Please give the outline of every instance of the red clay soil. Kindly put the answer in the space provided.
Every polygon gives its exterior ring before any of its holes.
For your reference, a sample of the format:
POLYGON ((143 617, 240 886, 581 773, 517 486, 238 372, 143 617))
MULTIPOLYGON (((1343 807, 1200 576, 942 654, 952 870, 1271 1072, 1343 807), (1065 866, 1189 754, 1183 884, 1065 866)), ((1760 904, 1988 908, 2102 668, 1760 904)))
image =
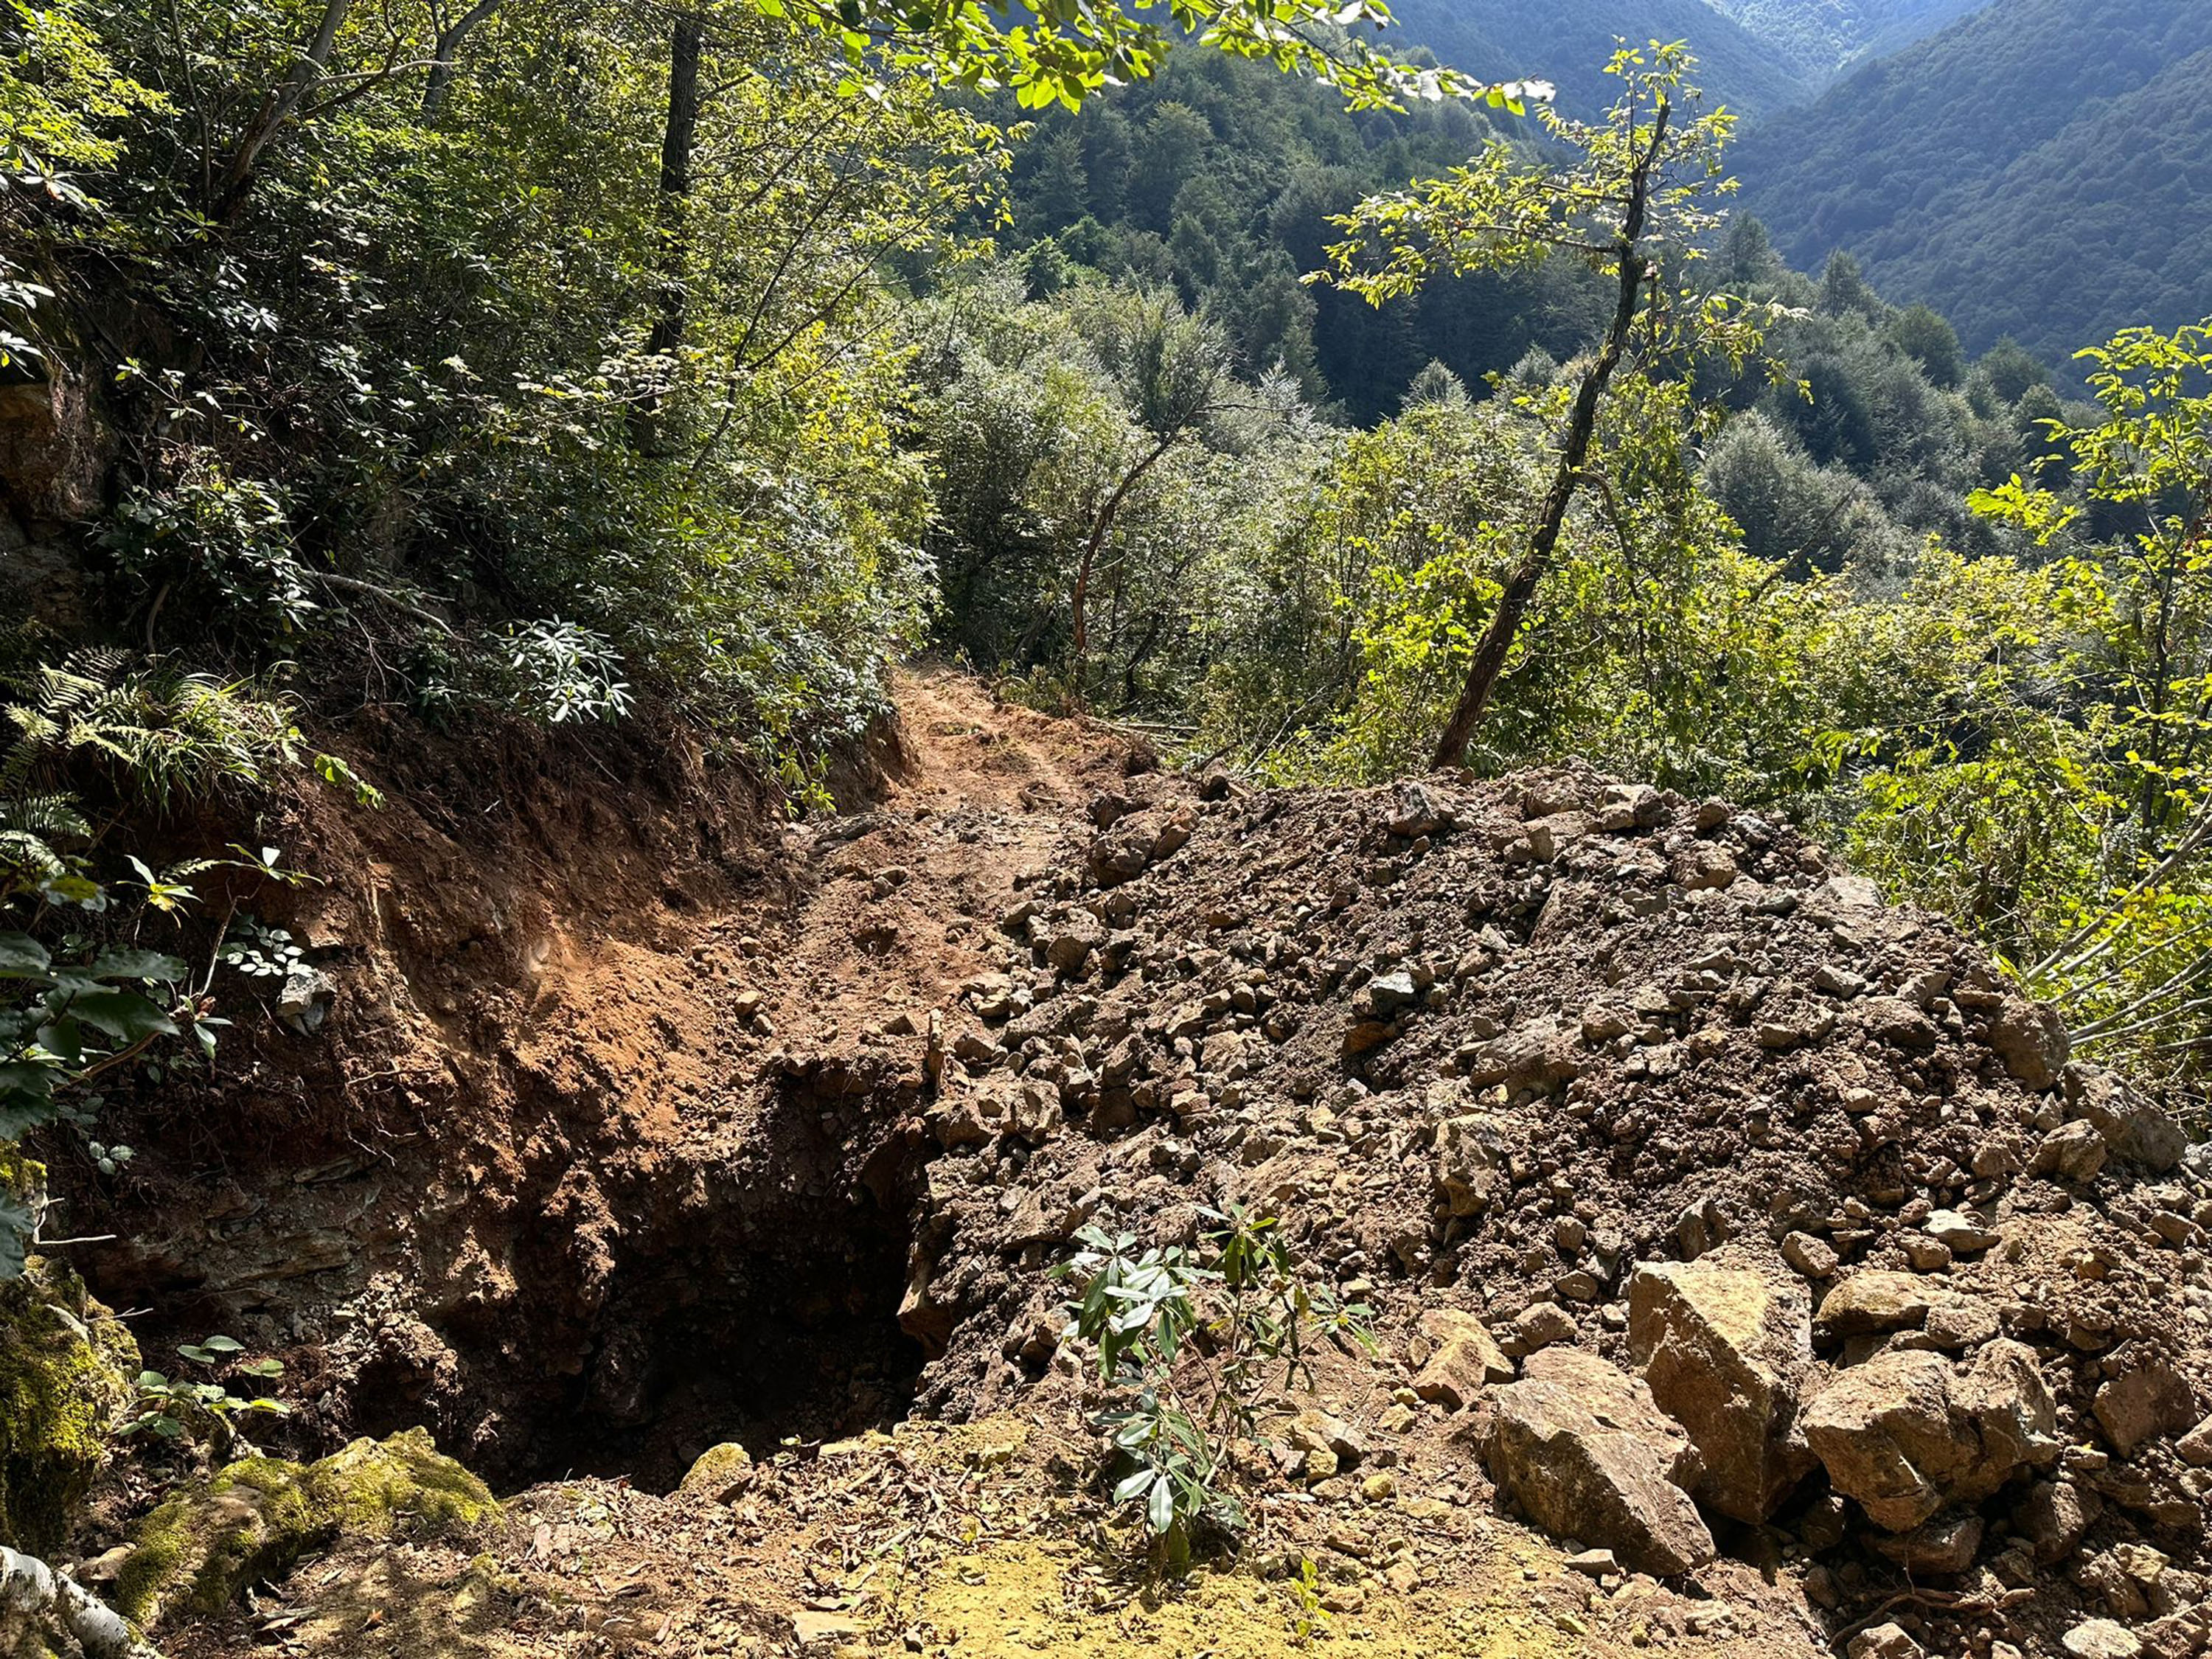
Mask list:
POLYGON ((2058 1034, 1946 927, 1875 904, 1784 826, 1563 770, 1497 782, 1260 795, 1153 772, 1144 746, 1104 728, 997 704, 971 681, 937 673, 901 681, 899 738, 857 811, 789 825, 696 768, 442 754, 385 769, 386 812, 307 806, 276 832, 329 885, 263 901, 336 985, 328 1021, 312 1036, 252 1021, 193 1106, 193 1156, 149 1155, 103 1203, 125 1240, 82 1264, 110 1301, 162 1309, 147 1346, 219 1328, 286 1361, 295 1450, 416 1424, 514 1498, 501 1532, 462 1549, 342 1544, 232 1615, 163 1635, 175 1653, 483 1654, 885 1652, 1268 1655, 1308 1641, 1382 1654, 1840 1651, 1874 1626, 1944 1654, 2053 1653, 2087 1619, 2112 1618, 2157 1654, 2203 1648, 2207 1476, 2183 1441, 2211 1402, 2207 1168, 2115 1079, 2066 1060, 2058 1034), (1626 1297, 1636 1267, 1720 1254, 1823 1300, 1867 1269, 1898 1273, 1918 1306, 1849 1328, 1824 1318, 1804 1395, 1886 1355, 1928 1353, 1963 1369, 1993 1342, 2027 1351, 2052 1402, 2051 1444, 1983 1493, 1954 1483, 1986 1540, 1965 1570, 1934 1577, 1814 1470, 1761 1525, 1710 1520, 1720 1559, 1667 1582, 1616 1567, 1576 1571, 1492 1484, 1493 1404, 1417 1395, 1425 1315, 1467 1316, 1521 1357, 1565 1346, 1629 1365, 1626 1297), (1309 1263, 1375 1305, 1380 1354, 1349 1348, 1281 1408, 1325 1410, 1345 1455, 1255 1469, 1255 1536, 1239 1568, 1168 1587, 1135 1575, 1097 1489, 1083 1373, 1060 1344, 1051 1266, 1086 1218, 1176 1243, 1228 1200, 1283 1213, 1309 1263), (737 1440, 761 1463, 741 1492, 671 1492, 696 1455, 737 1440), (2162 1420, 2136 1438, 2106 1408, 2157 1370, 2162 1420), (2091 1519, 2060 1551, 2037 1533, 2056 1492, 2091 1519))

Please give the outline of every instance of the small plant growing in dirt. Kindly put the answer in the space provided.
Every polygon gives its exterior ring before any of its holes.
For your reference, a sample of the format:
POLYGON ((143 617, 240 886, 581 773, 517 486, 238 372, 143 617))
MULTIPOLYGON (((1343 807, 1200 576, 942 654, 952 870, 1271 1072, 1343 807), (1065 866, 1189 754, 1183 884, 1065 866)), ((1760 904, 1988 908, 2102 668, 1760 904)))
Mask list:
POLYGON ((218 951, 219 960, 250 978, 283 978, 304 963, 304 952, 287 930, 263 924, 248 912, 234 917, 218 951))
POLYGON ((1296 1605, 1291 1626, 1295 1644, 1302 1647, 1327 1634, 1330 1616, 1322 1606, 1320 1575, 1316 1563, 1309 1557, 1300 1555, 1296 1572, 1290 1577, 1290 1586, 1296 1605))
POLYGON ((178 1346, 178 1354, 208 1380, 173 1377, 148 1369, 137 1378, 139 1414, 120 1430, 124 1436, 147 1434, 163 1440, 178 1440, 192 1432, 213 1431, 227 1449, 238 1437, 232 1419, 248 1414, 287 1415, 291 1408, 274 1398, 232 1393, 228 1381, 241 1376, 266 1382, 283 1376, 283 1365, 273 1358, 236 1358, 246 1352, 243 1344, 228 1335, 217 1334, 178 1346))
POLYGON ((1157 1555, 1170 1562, 1188 1559, 1194 1540, 1207 1531, 1235 1542, 1247 1529, 1246 1514, 1234 1491, 1238 1450, 1258 1437, 1258 1396, 1272 1377, 1284 1385, 1312 1382, 1311 1358, 1319 1342, 1351 1340, 1372 1348, 1364 1304, 1342 1303, 1299 1264, 1278 1219, 1232 1204, 1226 1212, 1200 1211, 1215 1226, 1202 1236, 1200 1248, 1139 1248, 1135 1236, 1087 1226, 1076 1234, 1077 1254, 1053 1272, 1079 1287, 1063 1336, 1095 1345, 1109 1399, 1093 1419, 1114 1448, 1114 1502, 1135 1510, 1157 1555))

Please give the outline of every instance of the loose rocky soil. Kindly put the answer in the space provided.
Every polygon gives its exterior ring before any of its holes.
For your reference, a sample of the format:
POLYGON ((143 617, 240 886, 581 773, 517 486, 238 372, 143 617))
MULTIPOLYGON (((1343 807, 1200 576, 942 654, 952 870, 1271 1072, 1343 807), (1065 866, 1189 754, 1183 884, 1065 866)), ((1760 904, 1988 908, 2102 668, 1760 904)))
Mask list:
POLYGON ((226 1328, 288 1361, 303 1450, 416 1424, 513 1496, 502 1526, 473 1540, 342 1540, 228 1614, 161 1632, 173 1654, 997 1653, 1272 1655, 1299 1644, 1378 1654, 2196 1654, 2205 1648, 2212 1453, 2212 1165, 2121 1080, 2068 1060, 2063 1032, 1948 927, 1879 902, 1781 825, 1566 769, 1489 783, 1446 775, 1384 791, 1262 794, 1162 775, 1111 732, 995 707, 971 684, 940 675, 902 685, 904 748, 866 810, 764 837, 741 802, 709 822, 681 788, 607 793, 505 779, 494 829, 414 813, 303 826, 338 880, 295 917, 337 988, 320 1031, 267 1042, 209 1113, 311 1125, 288 1147, 210 1132, 231 1167, 147 1170, 117 1229, 133 1240, 82 1264, 110 1301, 155 1303, 181 1329, 226 1328), (1328 1354, 1311 1391, 1283 1395, 1242 1565, 1164 1584, 1139 1573, 1097 1490, 1083 1368, 1061 1345, 1053 1265, 1086 1220, 1175 1244, 1228 1200, 1280 1212, 1314 1268, 1375 1307, 1380 1351, 1328 1354))

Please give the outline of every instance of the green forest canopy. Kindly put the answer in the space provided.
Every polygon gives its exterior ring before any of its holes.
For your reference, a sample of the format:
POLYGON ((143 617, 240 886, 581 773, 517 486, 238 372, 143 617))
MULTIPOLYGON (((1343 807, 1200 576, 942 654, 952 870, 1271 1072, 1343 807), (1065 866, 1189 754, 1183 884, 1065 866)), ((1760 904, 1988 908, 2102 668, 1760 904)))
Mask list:
MULTIPOLYGON (((1291 80, 1240 52, 1176 51, 1137 84, 1064 104, 1125 41, 1075 32, 1062 46, 847 34, 747 3, 666 13, 604 0, 471 9, 81 0, 11 9, 0 289, 9 373, 70 429, 76 472, 9 472, 9 532, 77 570, 82 603, 8 639, 17 736, 0 770, 0 930, 47 981, 94 969, 149 1006, 130 1037, 34 1061, 35 1002, 9 1006, 9 1065, 43 1067, 8 1132, 53 1115, 91 1072, 194 1022, 162 988, 169 957, 112 958, 70 925, 178 927, 191 881, 105 839, 125 803, 244 789, 301 763, 370 799, 336 751, 368 713, 460 728, 521 718, 584 732, 653 709, 817 810, 828 761, 884 711, 887 665, 924 647, 959 653, 1019 697, 1150 719, 1265 782, 1379 779, 1422 767, 1540 511, 1620 259, 1508 230, 1479 276, 1436 276, 1382 306, 1302 278, 1327 265, 1347 213, 1466 161, 1522 200, 1589 138, 1567 111, 1543 143, 1482 97, 1349 111, 1400 73, 1357 52, 1291 80)), ((1938 309, 1897 304, 1848 256, 1795 272, 1754 222, 1699 222, 1646 249, 1660 305, 1596 402, 1590 449, 1470 757, 1486 771, 1564 756, 1802 817, 1891 885, 1972 927, 2057 998, 2087 1038, 2194 1060, 2204 1035, 2203 756, 2212 637, 2204 545, 2212 349, 2191 330, 2125 335, 2089 365, 2098 400, 2069 403, 2033 353, 1962 337, 1938 309), (1765 337, 1730 353, 1691 322, 1713 307, 1765 337), (2146 410, 2180 436, 2171 456, 2130 464, 2146 410)), ((1620 117, 1631 149, 1648 137, 1648 102, 1620 117)))
POLYGON ((2212 191, 2212 112, 2202 93, 2212 78, 2212 9, 2166 0, 2002 0, 1931 40, 1861 70, 1808 107, 1778 115, 1747 134, 1740 157, 1747 209, 1765 220, 1785 258, 1804 266, 1841 247, 1853 253, 1886 292, 1931 305, 1951 319, 1971 349, 1984 351, 2008 335, 2052 365, 2132 321, 2174 327, 2212 311, 2212 225, 2201 208, 2212 191))

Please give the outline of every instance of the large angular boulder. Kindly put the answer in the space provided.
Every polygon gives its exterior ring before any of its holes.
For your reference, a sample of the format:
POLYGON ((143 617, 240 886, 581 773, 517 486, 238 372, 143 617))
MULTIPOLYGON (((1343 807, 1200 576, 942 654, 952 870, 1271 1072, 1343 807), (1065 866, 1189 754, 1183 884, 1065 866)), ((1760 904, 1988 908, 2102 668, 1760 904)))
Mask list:
POLYGON ((1632 1357, 1658 1407, 1686 1430, 1705 1467, 1694 1492, 1709 1508, 1753 1525, 1765 1521, 1814 1463, 1798 1423, 1799 1391, 1813 1365, 1810 1297, 1794 1277, 1773 1277, 1722 1255, 1688 1263, 1644 1263, 1637 1267, 1629 1286, 1629 1335, 1632 1357))
POLYGON ((2109 1443, 2124 1456, 2133 1454, 2145 1442, 2161 1437, 2178 1437, 2190 1430, 2198 1415, 2191 1386, 2180 1373, 2163 1358, 2148 1355, 2120 1376, 2101 1385, 2094 1400, 2093 1413, 2109 1443))
POLYGON ((1089 874, 1095 885, 1110 889, 1131 881, 1187 844, 1196 829, 1196 817, 1188 808, 1168 811, 1142 811, 1115 822, 1112 829, 1092 841, 1086 855, 1089 874))
POLYGON ((2044 1091, 2057 1085, 2070 1049, 2064 1022, 2052 1008, 2015 994, 2005 996, 1990 1020, 1987 1042, 2012 1076, 2031 1090, 2044 1091))
POLYGON ((2179 1165, 2190 1145, 2187 1134, 2173 1117, 2133 1089, 2122 1078, 2097 1067, 2076 1066, 2068 1067, 2064 1079, 2069 1115, 2092 1126, 2113 1154, 2158 1173, 2168 1172, 2179 1165))
POLYGON ((1928 1350, 1890 1351, 1843 1372, 1813 1399, 1804 1413, 1805 1436, 1838 1492, 1856 1499, 1875 1523, 1895 1532, 1909 1532, 1951 1504, 1972 1502, 1997 1490, 2020 1468, 2049 1464, 2058 1455, 2055 1404, 2030 1348, 2002 1338, 1985 1345, 1965 1367, 1928 1350))
POLYGON ((2040 1480, 2032 1485, 2025 1497, 2011 1509, 2010 1518, 2014 1531, 2028 1542, 2038 1565, 2051 1567, 2073 1554, 2101 1512, 2102 1502, 2094 1490, 2063 1481, 2040 1480))
POLYGON ((1680 1428, 1659 1411, 1644 1383, 1586 1351, 1563 1346, 1530 1356, 1523 1380, 1498 1389, 1487 1453, 1492 1477, 1532 1520, 1550 1532, 1613 1551, 1629 1567, 1662 1577, 1692 1571, 1716 1558, 1715 1542, 1687 1492, 1699 1469, 1698 1454, 1680 1428))
POLYGON ((1498 1120, 1486 1115, 1470 1115, 1444 1120, 1435 1130, 1435 1178, 1437 1194, 1450 1216, 1465 1218, 1482 1215, 1496 1198, 1510 1146, 1498 1120))

